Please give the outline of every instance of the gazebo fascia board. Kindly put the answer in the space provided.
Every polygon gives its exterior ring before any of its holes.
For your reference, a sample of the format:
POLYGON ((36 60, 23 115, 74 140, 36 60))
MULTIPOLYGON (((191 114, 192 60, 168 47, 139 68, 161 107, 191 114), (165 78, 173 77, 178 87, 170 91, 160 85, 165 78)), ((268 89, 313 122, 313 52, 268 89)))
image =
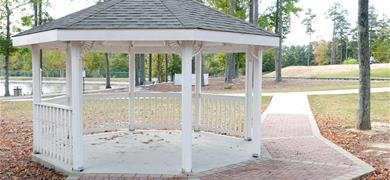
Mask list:
POLYGON ((250 34, 236 33, 216 31, 193 29, 127 29, 129 30, 121 29, 110 29, 88 30, 76 30, 56 29, 54 30, 47 31, 31 34, 18 36, 14 36, 13 39, 14 46, 25 47, 34 44, 38 44, 58 42, 81 41, 145 41, 191 41, 214 42, 225 43, 239 45, 253 45, 265 47, 277 47, 279 38, 275 36, 265 36, 250 34))

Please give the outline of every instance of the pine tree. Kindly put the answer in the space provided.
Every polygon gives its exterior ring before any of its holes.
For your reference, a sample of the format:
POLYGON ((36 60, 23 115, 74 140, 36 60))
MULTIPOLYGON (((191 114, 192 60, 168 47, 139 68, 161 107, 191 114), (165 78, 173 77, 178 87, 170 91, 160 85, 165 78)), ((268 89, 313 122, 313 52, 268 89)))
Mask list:
POLYGON ((359 103, 358 110, 357 129, 364 130, 371 130, 370 111, 370 65, 369 42, 369 31, 368 8, 368 0, 358 0, 358 31, 359 37, 358 41, 359 53, 359 69, 360 73, 359 77, 359 103))

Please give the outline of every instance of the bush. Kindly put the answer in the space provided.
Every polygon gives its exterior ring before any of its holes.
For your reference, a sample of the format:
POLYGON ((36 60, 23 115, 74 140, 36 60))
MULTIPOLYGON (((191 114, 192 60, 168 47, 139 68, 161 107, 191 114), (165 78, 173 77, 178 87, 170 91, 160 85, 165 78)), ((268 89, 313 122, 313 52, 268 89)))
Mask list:
POLYGON ((346 59, 343 63, 344 64, 358 64, 358 60, 353 58, 348 58, 350 59, 346 59))

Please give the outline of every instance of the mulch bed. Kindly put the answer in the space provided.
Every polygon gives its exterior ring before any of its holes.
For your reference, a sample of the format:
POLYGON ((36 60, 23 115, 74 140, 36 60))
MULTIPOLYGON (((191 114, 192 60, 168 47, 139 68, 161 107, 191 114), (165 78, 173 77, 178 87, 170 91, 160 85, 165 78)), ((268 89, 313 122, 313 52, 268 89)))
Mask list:
POLYGON ((330 116, 320 116, 316 115, 316 119, 321 132, 323 136, 335 143, 364 161, 368 163, 376 169, 375 172, 361 179, 376 179, 385 180, 390 179, 390 152, 388 149, 378 148, 372 148, 367 144, 380 143, 390 144, 390 130, 384 131, 362 131, 347 129, 340 124, 340 120, 333 118, 330 116))
POLYGON ((64 179, 65 177, 50 170, 38 164, 31 161, 32 147, 32 117, 31 112, 26 112, 22 110, 16 115, 12 113, 12 115, 3 107, 9 102, 0 102, 0 138, 0 179, 64 179))

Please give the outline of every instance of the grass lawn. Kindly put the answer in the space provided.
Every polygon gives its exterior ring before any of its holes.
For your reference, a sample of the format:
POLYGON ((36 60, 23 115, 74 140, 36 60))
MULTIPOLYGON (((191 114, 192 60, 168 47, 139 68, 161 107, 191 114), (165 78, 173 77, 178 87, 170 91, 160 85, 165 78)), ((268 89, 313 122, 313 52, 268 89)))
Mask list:
MULTIPOLYGON (((342 126, 347 128, 351 128, 355 126, 357 115, 358 94, 349 94, 347 95, 326 95, 310 96, 309 100, 313 110, 317 115, 321 117, 328 116, 338 119, 342 126)), ((389 91, 384 93, 371 93, 371 122, 381 122, 390 123, 390 95, 389 91)))
MULTIPOLYGON (((320 91, 331 90, 350 89, 358 89, 359 85, 359 83, 355 81, 351 82, 347 82, 338 84, 330 84, 332 83, 327 84, 315 85, 316 84, 311 85, 293 86, 283 87, 282 85, 281 87, 263 88, 263 92, 267 93, 268 92, 293 92, 312 91, 320 91)), ((371 82, 371 88, 390 87, 390 82, 371 82)))
MULTIPOLYGON (((313 77, 326 78, 358 78, 359 76, 359 71, 353 71, 349 72, 337 73, 321 74, 318 74, 313 76, 313 77)), ((390 68, 382 68, 378 69, 375 69, 371 70, 371 78, 390 78, 390 68)))
MULTIPOLYGON (((359 66, 356 64, 341 64, 337 65, 332 65, 310 66, 292 66, 286 67, 282 69, 282 75, 285 77, 291 77, 314 78, 357 78, 359 74, 359 66)), ((371 78, 390 78, 390 64, 371 64, 371 78)), ((275 72, 272 72, 265 75, 265 77, 275 77, 275 72)))

